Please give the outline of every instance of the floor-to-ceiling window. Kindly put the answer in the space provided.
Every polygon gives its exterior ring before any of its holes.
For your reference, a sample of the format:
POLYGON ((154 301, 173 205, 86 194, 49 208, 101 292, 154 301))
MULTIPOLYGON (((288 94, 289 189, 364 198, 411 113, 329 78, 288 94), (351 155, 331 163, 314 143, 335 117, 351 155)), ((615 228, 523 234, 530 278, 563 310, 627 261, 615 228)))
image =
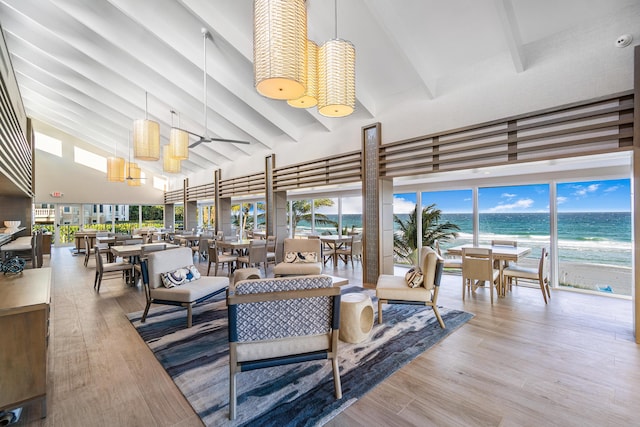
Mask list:
MULTIPOLYGON (((426 215, 437 215, 437 221, 432 222, 432 232, 438 235, 438 239, 441 250, 445 251, 450 247, 470 243, 473 241, 473 209, 472 190, 468 189, 462 190, 438 191, 432 191, 422 192, 422 209, 427 211, 426 215), (449 226, 443 227, 444 224, 452 224, 454 227, 449 226)), ((423 230, 423 235, 430 232, 428 230, 423 230)))
POLYGON ((549 188, 548 184, 507 186, 493 187, 483 187, 478 189, 479 226, 479 233, 478 240, 480 244, 490 244, 493 240, 516 241, 518 246, 531 248, 531 252, 527 257, 528 261, 522 260, 518 262, 534 266, 540 258, 542 247, 549 249, 550 241, 550 219, 549 188))
POLYGON ((558 281, 560 286, 628 296, 632 295, 632 277, 631 272, 632 252, 630 179, 605 180, 582 182, 557 183, 558 229, 558 281))

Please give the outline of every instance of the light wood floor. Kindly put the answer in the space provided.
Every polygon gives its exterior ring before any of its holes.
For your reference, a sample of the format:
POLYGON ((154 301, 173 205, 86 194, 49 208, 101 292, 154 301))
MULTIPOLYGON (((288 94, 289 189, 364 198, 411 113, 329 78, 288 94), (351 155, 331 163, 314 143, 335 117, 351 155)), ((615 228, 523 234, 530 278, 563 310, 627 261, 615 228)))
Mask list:
MULTIPOLYGON (((472 312, 476 315, 469 323, 398 371, 368 394, 330 422, 330 426, 626 426, 640 425, 637 403, 640 392, 640 349, 633 339, 631 301, 560 291, 553 292, 550 304, 545 306, 539 289, 518 287, 491 307, 486 288, 462 303, 460 276, 446 276, 440 294, 440 305, 472 312)), ((144 296, 141 289, 126 287, 120 278, 106 279, 99 295, 93 291, 94 260, 85 269, 82 256, 72 256, 68 248, 54 248, 50 264, 54 272, 49 350, 48 417, 40 419, 39 404, 25 406, 19 425, 48 426, 201 426, 200 420, 124 315, 144 308, 144 296)), ((327 269, 328 273, 349 277, 352 283, 359 283, 360 269, 356 262, 356 268, 327 269)), ((206 261, 198 266, 206 273, 206 261)))

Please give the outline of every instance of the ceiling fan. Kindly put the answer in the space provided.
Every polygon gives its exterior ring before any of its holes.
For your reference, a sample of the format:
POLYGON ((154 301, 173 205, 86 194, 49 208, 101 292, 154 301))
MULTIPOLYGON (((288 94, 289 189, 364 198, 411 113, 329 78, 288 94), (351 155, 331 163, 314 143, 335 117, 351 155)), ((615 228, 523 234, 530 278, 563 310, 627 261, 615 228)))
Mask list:
POLYGON ((212 38, 208 30, 202 27, 201 31, 203 36, 203 50, 204 56, 203 79, 203 83, 204 91, 203 95, 204 113, 204 134, 201 134, 184 129, 179 129, 193 136, 198 137, 198 140, 191 144, 188 148, 193 148, 203 143, 209 143, 214 141, 244 144, 251 144, 248 141, 236 140, 221 138, 215 138, 207 136, 207 112, 208 108, 207 97, 207 54, 206 56, 207 48, 206 44, 208 38, 212 38))

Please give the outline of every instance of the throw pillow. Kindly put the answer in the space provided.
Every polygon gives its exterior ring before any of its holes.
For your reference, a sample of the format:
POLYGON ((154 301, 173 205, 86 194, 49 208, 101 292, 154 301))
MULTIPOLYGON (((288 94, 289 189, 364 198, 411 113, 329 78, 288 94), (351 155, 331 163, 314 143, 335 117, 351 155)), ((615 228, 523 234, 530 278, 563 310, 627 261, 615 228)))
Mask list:
POLYGON ((285 255, 284 262, 293 263, 314 263, 318 262, 317 252, 287 252, 285 255))
POLYGON ((170 288, 181 285, 188 282, 199 279, 201 276, 199 270, 193 265, 183 267, 175 270, 163 273, 161 273, 161 278, 162 282, 165 287, 170 288))
POLYGON ((405 275, 405 281, 409 287, 414 288, 421 286, 423 282, 424 278, 423 274, 420 268, 414 267, 409 270, 405 275))

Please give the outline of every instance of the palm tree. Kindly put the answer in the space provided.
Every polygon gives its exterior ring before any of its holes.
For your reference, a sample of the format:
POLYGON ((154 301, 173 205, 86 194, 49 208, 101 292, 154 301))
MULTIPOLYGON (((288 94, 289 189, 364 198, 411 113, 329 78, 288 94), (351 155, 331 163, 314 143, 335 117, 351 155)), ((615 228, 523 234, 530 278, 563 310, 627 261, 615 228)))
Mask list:
MULTIPOLYGON (((292 222, 290 225, 293 231, 292 235, 295 236, 297 224, 301 221, 306 221, 311 223, 312 219, 311 210, 311 200, 296 200, 291 203, 293 215, 292 216, 292 222)), ((337 228, 337 223, 329 219, 326 215, 315 212, 315 220, 317 224, 333 226, 337 228)), ((331 199, 313 199, 314 206, 314 210, 316 210, 320 207, 327 206, 333 206, 335 202, 331 199)))
MULTIPOLYGON (((457 225, 449 222, 440 223, 442 211, 436 208, 436 204, 432 204, 422 209, 422 246, 428 246, 433 247, 435 240, 446 241, 457 238, 458 232, 460 229, 457 225)), ((406 221, 394 214, 394 223, 398 226, 398 230, 394 234, 394 254, 397 259, 413 262, 412 258, 417 248, 417 205, 406 221)))

